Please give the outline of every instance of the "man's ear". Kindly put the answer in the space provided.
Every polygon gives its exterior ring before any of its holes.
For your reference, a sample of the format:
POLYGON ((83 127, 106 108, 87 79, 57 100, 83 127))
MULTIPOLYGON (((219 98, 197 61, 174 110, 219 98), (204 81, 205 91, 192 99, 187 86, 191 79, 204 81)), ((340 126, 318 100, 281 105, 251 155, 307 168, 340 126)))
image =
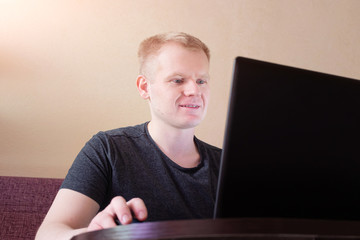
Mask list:
POLYGON ((149 99, 149 92, 148 88, 149 86, 148 81, 144 75, 139 75, 137 78, 136 84, 140 95, 143 99, 149 99))

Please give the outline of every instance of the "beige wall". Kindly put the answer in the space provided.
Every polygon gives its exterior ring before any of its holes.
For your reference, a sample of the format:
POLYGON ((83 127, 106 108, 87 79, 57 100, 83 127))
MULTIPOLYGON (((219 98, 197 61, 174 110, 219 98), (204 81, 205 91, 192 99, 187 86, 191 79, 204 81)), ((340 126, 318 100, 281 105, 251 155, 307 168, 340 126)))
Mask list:
POLYGON ((360 1, 356 0, 114 0, 110 1, 94 0, 90 1, 38 0, 30 1, 0 0, 0 175, 40 176, 45 177, 64 177, 75 156, 88 139, 98 131, 140 123, 149 120, 148 106, 139 96, 135 87, 138 66, 136 57, 137 47, 141 40, 156 33, 168 31, 185 31, 201 38, 212 49, 211 76, 212 97, 207 117, 197 132, 197 137, 221 147, 225 123, 233 59, 239 55, 356 78, 360 78, 360 1))

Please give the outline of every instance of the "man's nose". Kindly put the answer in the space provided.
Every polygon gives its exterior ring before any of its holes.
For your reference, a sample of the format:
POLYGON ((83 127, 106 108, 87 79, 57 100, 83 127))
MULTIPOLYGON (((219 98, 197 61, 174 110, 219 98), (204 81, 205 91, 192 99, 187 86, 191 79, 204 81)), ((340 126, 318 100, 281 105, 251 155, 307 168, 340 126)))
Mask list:
POLYGON ((200 88, 196 81, 197 80, 189 80, 189 82, 188 80, 184 86, 184 95, 187 96, 192 96, 199 95, 200 93, 200 88))

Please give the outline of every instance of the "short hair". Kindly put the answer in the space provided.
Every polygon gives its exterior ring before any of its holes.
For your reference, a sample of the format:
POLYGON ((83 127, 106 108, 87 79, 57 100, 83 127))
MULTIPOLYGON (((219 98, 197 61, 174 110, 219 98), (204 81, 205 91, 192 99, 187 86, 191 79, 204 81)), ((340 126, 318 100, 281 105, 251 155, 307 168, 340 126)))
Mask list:
POLYGON ((158 34, 148 38, 141 42, 138 52, 138 56, 140 64, 140 74, 144 74, 146 64, 149 58, 157 55, 162 46, 169 42, 173 42, 181 44, 184 48, 195 50, 199 50, 204 52, 210 61, 210 51, 208 47, 199 39, 189 34, 182 32, 167 32, 169 33, 158 34))

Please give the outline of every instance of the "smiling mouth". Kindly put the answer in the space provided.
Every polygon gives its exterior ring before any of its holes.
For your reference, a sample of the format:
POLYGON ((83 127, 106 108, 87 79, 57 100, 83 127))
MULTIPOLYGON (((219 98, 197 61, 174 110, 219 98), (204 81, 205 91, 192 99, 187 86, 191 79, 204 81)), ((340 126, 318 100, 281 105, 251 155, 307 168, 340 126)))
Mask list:
POLYGON ((187 104, 185 105, 180 105, 180 107, 189 108, 196 109, 201 107, 198 105, 191 104, 187 104))

